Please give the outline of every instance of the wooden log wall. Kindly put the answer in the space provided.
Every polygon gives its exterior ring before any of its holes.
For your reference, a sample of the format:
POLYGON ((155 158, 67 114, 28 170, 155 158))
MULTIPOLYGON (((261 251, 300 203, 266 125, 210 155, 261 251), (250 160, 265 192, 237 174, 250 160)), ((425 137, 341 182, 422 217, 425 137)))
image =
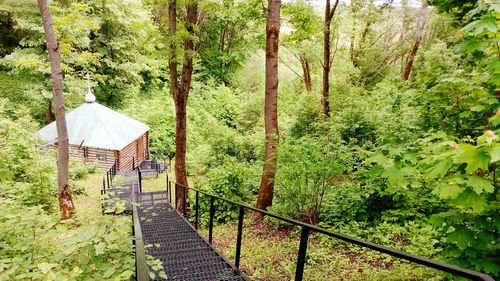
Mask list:
MULTIPOLYGON (((103 149, 74 145, 70 145, 69 155, 75 158, 80 159, 86 163, 94 165, 100 168, 107 169, 113 165, 116 158, 117 160, 117 170, 133 170, 133 165, 137 165, 141 162, 149 158, 149 132, 147 132, 125 147, 120 151, 103 149)), ((56 147, 54 144, 52 147, 56 147)))
POLYGON ((74 145, 70 145, 70 155, 76 158, 82 159, 86 163, 92 164, 100 168, 106 169, 112 166, 118 154, 118 152, 114 150, 101 149, 97 148, 85 147, 81 147, 74 145))
POLYGON ((120 170, 131 170, 133 169, 133 165, 137 165, 137 146, 136 141, 134 141, 119 151, 119 161, 117 169, 120 170))

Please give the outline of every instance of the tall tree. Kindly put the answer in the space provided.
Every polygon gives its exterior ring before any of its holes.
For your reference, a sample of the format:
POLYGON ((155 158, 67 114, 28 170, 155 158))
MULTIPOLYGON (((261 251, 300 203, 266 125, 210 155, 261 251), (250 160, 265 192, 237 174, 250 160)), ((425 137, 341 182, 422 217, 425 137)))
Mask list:
POLYGON ((324 31, 323 54, 323 71, 322 94, 322 104, 324 117, 327 119, 330 117, 330 107, 329 100, 330 84, 329 77, 331 66, 331 22, 335 12, 339 3, 339 0, 336 0, 332 9, 331 5, 330 0, 326 0, 325 14, 324 25, 324 31))
POLYGON ((69 146, 68 135, 65 116, 65 111, 63 93, 63 82, 59 50, 52 22, 51 14, 46 0, 38 0, 38 4, 42 18, 48 54, 51 66, 51 70, 53 94, 58 141, 58 154, 57 158, 58 178, 58 190, 59 206, 61 214, 64 219, 69 219, 74 215, 75 209, 70 191, 68 178, 69 158, 69 146))
MULTIPOLYGON (((264 108, 265 134, 265 160, 263 168, 263 172, 259 189, 256 207, 264 210, 272 205, 274 190, 274 180, 276 173, 277 158, 276 160, 277 145, 279 139, 277 105, 278 87, 278 52, 279 46, 280 16, 281 0, 268 0, 268 5, 266 29, 266 46, 265 50, 266 54, 265 71, 265 104, 264 108)), ((256 212, 256 220, 261 219, 263 215, 256 212)))
POLYGON ((407 61, 403 74, 403 80, 408 80, 413 66, 414 61, 422 40, 427 19, 428 14, 427 3, 423 1, 419 17, 416 28, 415 35, 415 40, 407 61))
MULTIPOLYGON (((176 141, 175 170, 176 182, 182 185, 188 186, 186 174, 186 131, 187 127, 186 118, 186 107, 192 78, 193 68, 193 57, 195 49, 195 29, 198 19, 198 5, 197 1, 190 1, 186 6, 186 12, 185 23, 186 29, 189 34, 183 41, 184 56, 181 73, 181 80, 178 79, 176 54, 177 52, 177 46, 174 39, 177 31, 177 5, 176 0, 171 0, 168 7, 169 19, 169 32, 172 41, 169 46, 170 53, 169 55, 170 89, 174 100, 176 112, 176 141)), ((186 188, 176 188, 177 210, 183 211, 185 193, 189 190, 186 188)))
MULTIPOLYGON (((287 23, 293 27, 293 31, 286 35, 282 36, 282 46, 285 46, 297 59, 300 63, 302 70, 302 75, 299 74, 291 68, 290 69, 298 75, 304 82, 305 89, 308 93, 312 93, 313 89, 313 84, 311 70, 315 68, 311 64, 316 59, 314 54, 318 53, 312 50, 316 47, 316 37, 322 31, 322 27, 320 18, 315 11, 312 5, 304 0, 295 0, 283 5, 282 10, 283 17, 287 19, 287 23)), ((284 59, 280 61, 284 64, 284 59)))

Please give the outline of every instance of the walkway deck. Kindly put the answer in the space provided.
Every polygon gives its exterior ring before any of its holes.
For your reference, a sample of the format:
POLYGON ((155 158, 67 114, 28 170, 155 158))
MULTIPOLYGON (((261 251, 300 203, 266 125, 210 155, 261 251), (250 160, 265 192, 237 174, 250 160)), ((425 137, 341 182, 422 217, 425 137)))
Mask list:
POLYGON ((167 201, 167 193, 164 191, 160 192, 152 192, 142 193, 138 195, 138 211, 144 243, 152 245, 159 245, 159 247, 154 246, 148 249, 149 254, 162 261, 168 280, 222 280, 226 281, 239 280, 245 280, 238 274, 236 269, 212 248, 198 233, 167 201))
MULTIPOLYGON (((140 193, 137 171, 119 172, 117 179, 113 181, 113 186, 107 191, 114 191, 113 197, 127 200, 127 211, 132 212, 130 201, 135 193, 138 205, 137 209, 142 237, 145 245, 151 245, 146 253, 158 259, 162 262, 168 280, 190 281, 215 280, 225 281, 240 280, 246 280, 239 273, 237 269, 212 248, 210 244, 196 231, 186 219, 182 216, 168 203, 166 191, 140 193)), ((157 276, 154 280, 166 280, 157 276)))

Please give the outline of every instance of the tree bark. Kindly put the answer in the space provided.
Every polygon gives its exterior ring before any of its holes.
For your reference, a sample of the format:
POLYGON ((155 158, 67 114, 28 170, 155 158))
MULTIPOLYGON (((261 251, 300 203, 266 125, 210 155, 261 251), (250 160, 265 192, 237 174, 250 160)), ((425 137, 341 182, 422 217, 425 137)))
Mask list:
POLYGON ((55 113, 58 141, 57 167, 58 173, 58 195, 60 211, 63 219, 68 219, 74 216, 75 210, 70 190, 68 178, 69 160, 69 146, 68 135, 65 116, 65 112, 63 92, 63 82, 60 61, 60 56, 54 30, 52 24, 52 18, 46 0, 38 0, 38 4, 42 19, 48 54, 51 66, 51 72, 53 92, 53 97, 55 108, 55 113))
MULTIPOLYGON (((181 212, 184 211, 184 198, 187 198, 188 186, 186 167, 187 125, 187 102, 192 79, 193 65, 193 53, 195 50, 195 45, 193 39, 195 35, 195 26, 198 20, 198 3, 194 1, 187 5, 186 27, 190 37, 184 40, 184 46, 185 54, 181 74, 181 81, 178 80, 176 54, 176 45, 173 41, 169 46, 169 68, 171 84, 170 90, 175 104, 176 112, 176 144, 175 171, 176 183, 185 187, 177 186, 175 190, 177 201, 176 209, 181 212)), ((177 4, 175 0, 169 1, 169 32, 171 37, 175 36, 177 25, 177 4)))
MULTIPOLYGON (((268 0, 268 5, 266 31, 266 56, 265 69, 266 73, 265 80, 265 105, 264 109, 265 133, 265 159, 256 207, 265 210, 272 205, 274 190, 274 180, 276 172, 277 161, 276 154, 279 137, 278 124, 277 104, 278 88, 278 54, 279 44, 280 16, 281 0, 268 0)), ((255 213, 255 221, 262 219, 263 215, 259 213, 255 213)))
POLYGON ((354 65, 355 55, 355 40, 356 22, 355 24, 356 13, 357 9, 355 9, 355 5, 354 0, 351 0, 351 18, 352 22, 351 27, 350 41, 349 48, 349 52, 351 60, 353 63, 354 65))
POLYGON ((331 66, 331 22, 339 2, 339 0, 336 0, 332 9, 330 0, 326 0, 325 15, 324 28, 323 59, 323 69, 322 96, 323 94, 322 103, 323 113, 326 120, 330 117, 330 104, 329 100, 330 84, 329 77, 331 66))
POLYGON ((299 61, 300 61, 303 72, 303 79, 305 84, 306 90, 309 94, 311 93, 313 88, 311 76, 310 71, 310 66, 309 61, 305 55, 306 54, 302 54, 300 55, 299 56, 299 61))
POLYGON ((421 43, 426 22, 428 13, 427 5, 425 1, 423 1, 416 29, 415 38, 414 44, 410 53, 408 57, 406 65, 403 74, 403 80, 409 80, 415 58, 421 43))
POLYGON ((52 100, 49 100, 48 103, 45 114, 45 121, 47 125, 55 120, 55 116, 52 109, 52 100))

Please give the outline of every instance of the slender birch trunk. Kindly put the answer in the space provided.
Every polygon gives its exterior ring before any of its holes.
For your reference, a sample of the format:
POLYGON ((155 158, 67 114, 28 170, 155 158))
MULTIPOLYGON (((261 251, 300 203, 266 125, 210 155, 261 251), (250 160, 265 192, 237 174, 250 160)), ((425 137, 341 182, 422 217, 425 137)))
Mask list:
POLYGON ((75 210, 70 190, 68 177, 69 161, 69 145, 65 114, 65 110, 63 92, 63 82, 58 45, 53 27, 51 14, 46 0, 38 0, 38 4, 42 19, 48 54, 51 66, 51 72, 55 113, 58 141, 57 169, 58 171, 58 195, 60 211, 63 219, 68 219, 74 216, 75 210))

